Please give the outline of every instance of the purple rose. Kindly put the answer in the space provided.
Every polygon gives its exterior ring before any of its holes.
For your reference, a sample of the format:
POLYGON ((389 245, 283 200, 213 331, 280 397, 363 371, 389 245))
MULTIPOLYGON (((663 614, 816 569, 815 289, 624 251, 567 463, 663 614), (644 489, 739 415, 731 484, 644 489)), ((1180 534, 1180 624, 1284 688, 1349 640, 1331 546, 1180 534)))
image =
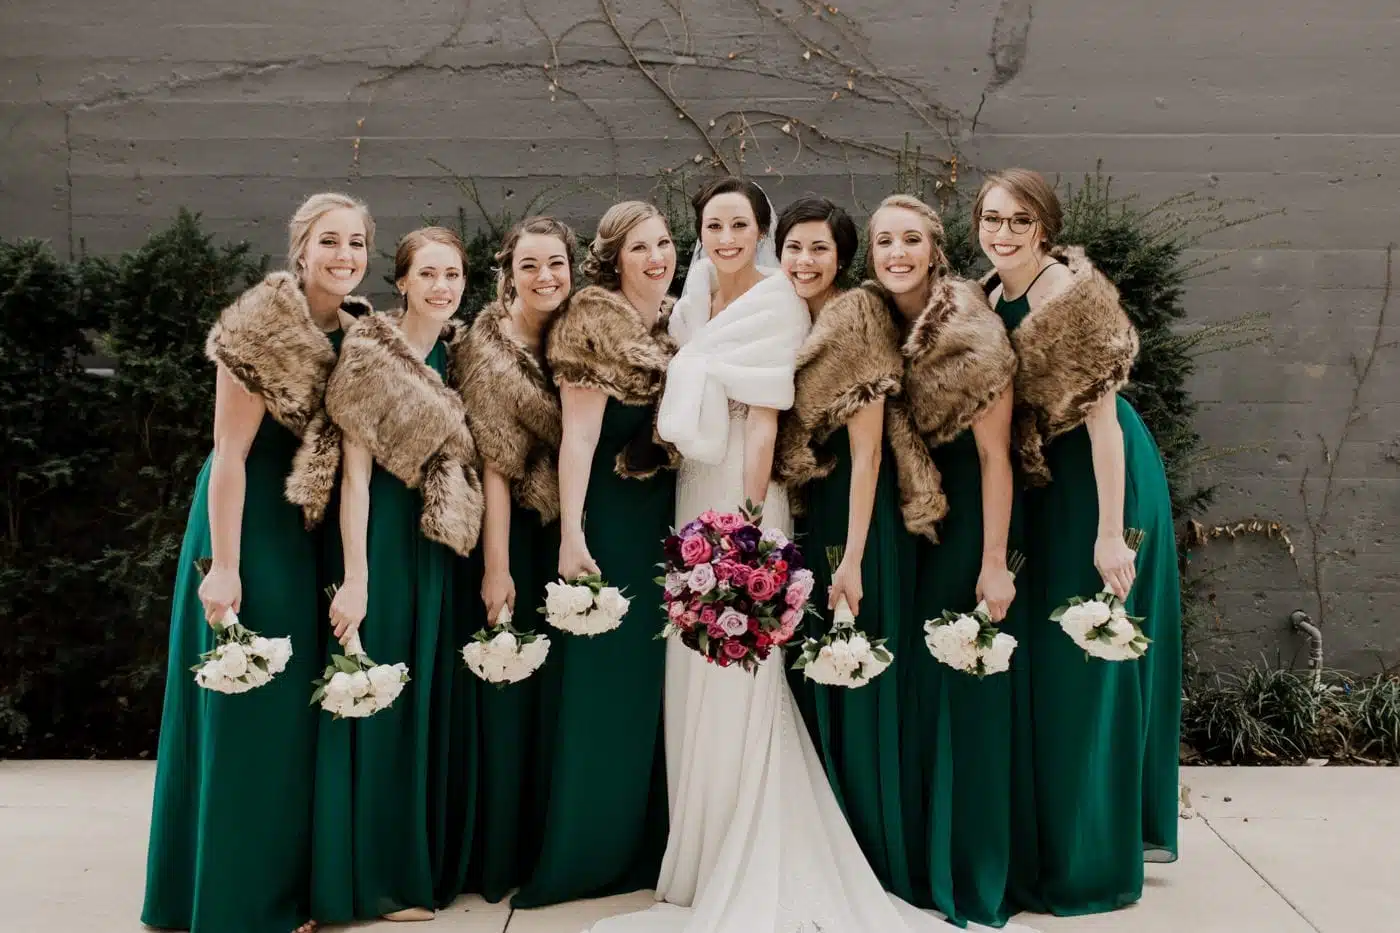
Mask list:
POLYGON ((687 538, 704 531, 704 526, 699 520, 692 520, 680 529, 678 537, 687 538))
POLYGON ((726 635, 737 637, 748 631, 748 618, 743 614, 733 609, 726 609, 717 620, 717 624, 726 635))
POLYGON ((753 554, 757 552, 759 542, 761 538, 761 532, 757 527, 750 524, 740 527, 732 533, 732 538, 737 549, 744 554, 753 554))

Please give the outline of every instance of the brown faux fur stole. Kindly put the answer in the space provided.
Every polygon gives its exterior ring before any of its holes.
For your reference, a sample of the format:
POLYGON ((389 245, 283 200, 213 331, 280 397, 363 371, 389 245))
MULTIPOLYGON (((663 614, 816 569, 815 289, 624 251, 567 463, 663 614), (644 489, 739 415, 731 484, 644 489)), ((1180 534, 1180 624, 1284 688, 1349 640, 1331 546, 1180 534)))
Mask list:
MULTIPOLYGON (((1091 409, 1127 384, 1139 347, 1138 336, 1120 302, 1118 290, 1087 258, 1081 246, 1055 247, 1051 253, 1068 267, 1072 281, 1032 309, 1010 337, 1019 361, 1016 382, 1015 446, 1022 469, 1031 483, 1042 486, 1051 479, 1043 448, 1047 442, 1083 424, 1091 409)), ((989 291, 998 282, 994 273, 983 281, 989 291)))
MULTIPOLYGON (((397 326, 397 316, 373 314, 361 319, 347 331, 339 361, 327 385, 326 408, 330 416, 350 440, 365 447, 380 465, 412 488, 422 487, 423 503, 420 527, 426 537, 446 545, 465 557, 477 545, 484 507, 476 466, 477 454, 460 396, 410 347, 397 326)), ((452 345, 461 338, 461 326, 452 322, 443 329, 442 339, 449 344, 449 359, 455 356, 452 345)), ((450 370, 449 381, 457 382, 458 372, 450 370)))
POLYGON ((655 431, 655 413, 664 385, 667 368, 676 348, 667 328, 673 301, 668 297, 654 326, 648 329, 636 309, 620 294, 597 286, 588 286, 574 294, 547 337, 547 356, 555 383, 597 389, 629 406, 649 405, 653 411, 651 435, 639 435, 618 454, 614 468, 619 475, 644 479, 664 468, 675 469, 681 458, 672 446, 661 440, 655 431))
MULTIPOLYGON (((819 460, 816 448, 860 410, 878 400, 898 394, 902 372, 897 330, 877 286, 869 284, 832 297, 814 319, 812 328, 796 357, 795 398, 793 408, 781 414, 774 458, 774 478, 795 492, 812 480, 828 476, 836 463, 830 456, 819 460)), ((791 502, 800 509, 800 496, 794 495, 791 502)))
MULTIPOLYGON (((277 271, 249 289, 221 313, 206 339, 206 356, 224 367, 245 390, 262 398, 269 414, 301 439, 285 489, 288 500, 302 508, 308 529, 320 522, 331 497, 340 465, 340 434, 323 411, 326 384, 337 358, 329 337, 315 325, 304 294, 292 273, 277 271)), ((342 306, 352 315, 370 311, 368 301, 351 296, 342 306)))
POLYGON ((536 354, 508 330, 509 310, 499 301, 490 303, 480 311, 465 338, 455 348, 455 366, 462 374, 459 386, 473 438, 482 458, 510 481, 513 496, 520 505, 535 511, 546 524, 559 516, 557 461, 561 435, 560 399, 536 354))
POLYGON ((952 440, 969 427, 1012 386, 1017 363, 1003 325, 975 282, 947 275, 934 284, 927 304, 909 328, 900 350, 904 359, 903 400, 891 408, 886 427, 899 471, 905 521, 910 531, 936 539, 933 529, 949 508, 938 471, 928 451, 952 440), (911 434, 922 442, 911 446, 906 442, 911 434))

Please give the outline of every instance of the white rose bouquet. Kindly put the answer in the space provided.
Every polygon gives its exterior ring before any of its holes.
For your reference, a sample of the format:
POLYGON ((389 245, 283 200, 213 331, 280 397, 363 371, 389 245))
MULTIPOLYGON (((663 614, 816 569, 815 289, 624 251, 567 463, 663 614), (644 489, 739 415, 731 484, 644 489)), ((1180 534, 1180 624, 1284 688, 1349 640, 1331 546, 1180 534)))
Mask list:
POLYGON ((608 586, 600 575, 582 575, 569 582, 561 581, 547 583, 545 605, 539 611, 544 614, 548 623, 558 629, 575 635, 594 636, 611 631, 619 627, 630 606, 630 601, 618 588, 608 586))
MULTIPOLYGON (((1004 672, 1009 669, 1010 661, 1018 642, 1013 636, 1000 631, 999 626, 991 620, 986 604, 982 601, 971 613, 957 614, 945 609, 941 617, 926 621, 924 625, 926 646, 935 659, 951 668, 980 677, 1004 672)), ((1008 556, 1007 568, 1013 577, 1024 567, 1024 555, 1013 551, 1008 556)))
MULTIPOLYGON (((1145 617, 1135 617, 1128 615, 1125 604, 1114 594, 1105 590, 1088 599, 1073 596, 1067 604, 1056 609, 1050 616, 1086 654, 1086 659, 1093 657, 1108 661, 1127 661, 1139 659, 1146 653, 1151 640, 1144 635, 1140 626, 1145 617)), ((1138 529, 1128 529, 1125 533, 1125 541, 1132 550, 1138 551, 1145 533, 1138 529)))
MULTIPOLYGON (((332 713, 334 718, 364 718, 390 706, 410 679, 407 664, 378 664, 365 653, 357 631, 350 636, 343 655, 333 654, 320 679, 313 681, 315 688, 310 703, 332 713)), ((327 588, 327 594, 333 596, 337 586, 327 588)))
MULTIPOLYGON (((799 655, 791 668, 802 671, 806 679, 823 685, 853 688, 862 686, 887 669, 894 659, 893 653, 885 646, 886 639, 871 639, 855 626, 856 618, 843 596, 837 601, 830 630, 820 638, 808 637, 801 643, 799 655)), ((833 574, 839 566, 844 556, 844 548, 837 546, 826 548, 827 559, 833 574)))
MULTIPOLYGON (((226 694, 238 694, 263 686, 284 670, 292 655, 292 646, 290 637, 266 638, 241 625, 235 613, 230 608, 215 626, 215 648, 200 655, 200 663, 191 667, 196 684, 203 688, 226 694)), ((201 575, 207 573, 211 565, 209 557, 194 561, 201 575)))
POLYGON ((469 671, 483 680, 501 687, 527 678, 542 666, 549 652, 550 640, 546 635, 519 631, 511 625, 512 616, 509 607, 502 606, 494 627, 481 629, 462 649, 462 655, 469 671))

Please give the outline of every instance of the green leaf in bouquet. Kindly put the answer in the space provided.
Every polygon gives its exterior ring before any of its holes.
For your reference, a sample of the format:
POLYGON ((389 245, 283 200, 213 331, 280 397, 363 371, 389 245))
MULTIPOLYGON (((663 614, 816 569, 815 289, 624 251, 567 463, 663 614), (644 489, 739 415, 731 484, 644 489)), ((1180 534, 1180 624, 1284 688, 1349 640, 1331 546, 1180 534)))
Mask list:
POLYGON ((1067 605, 1059 607, 1050 614, 1050 620, 1057 623, 1061 622, 1068 609, 1075 604, 1072 599, 1071 602, 1067 605))
POLYGON ((662 575, 653 578, 653 582, 659 586, 664 586, 666 582, 666 577, 662 575))
POLYGON ((756 525, 761 523, 763 512, 763 505, 754 503, 752 500, 746 497, 744 504, 740 509, 740 514, 744 516, 751 522, 756 525))
POLYGON ((811 660, 805 651, 799 653, 799 655, 795 662, 791 666, 791 670, 802 670, 807 666, 811 660))
POLYGON ((893 659, 892 653, 881 645, 872 647, 871 652, 872 656, 882 663, 891 663, 893 659))
POLYGON ((324 686, 318 686, 311 696, 308 706, 317 706, 324 698, 326 694, 324 686))
POLYGON ((254 655, 251 659, 251 664, 265 673, 268 669, 268 663, 266 658, 260 655, 254 655))
POLYGON ((347 657, 342 655, 332 655, 332 663, 337 671, 353 675, 361 670, 359 664, 347 657))
POLYGON ((702 654, 707 654, 710 640, 707 632, 702 631, 697 633, 697 641, 699 649, 702 654))

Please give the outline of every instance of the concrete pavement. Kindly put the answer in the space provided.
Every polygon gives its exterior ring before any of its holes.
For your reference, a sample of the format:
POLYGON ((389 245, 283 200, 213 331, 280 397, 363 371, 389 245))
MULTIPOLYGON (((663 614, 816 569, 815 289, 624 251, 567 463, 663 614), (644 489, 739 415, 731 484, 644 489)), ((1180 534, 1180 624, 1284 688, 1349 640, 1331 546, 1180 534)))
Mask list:
MULTIPOLYGON (((1181 823, 1181 860, 1173 865, 1148 865, 1148 884, 1141 904, 1113 914, 1079 918, 1055 918, 1024 915, 1017 919, 1048 933, 1374 933, 1400 929, 1400 768, 1187 768, 1183 773, 1199 815, 1181 823)), ((153 766, 150 762, 0 762, 0 933, 138 933, 153 766)), ((645 893, 512 914, 508 908, 465 896, 422 930, 426 933, 576 933, 601 916, 647 906, 651 897, 645 893)), ((403 929, 383 922, 356 928, 403 929)))

